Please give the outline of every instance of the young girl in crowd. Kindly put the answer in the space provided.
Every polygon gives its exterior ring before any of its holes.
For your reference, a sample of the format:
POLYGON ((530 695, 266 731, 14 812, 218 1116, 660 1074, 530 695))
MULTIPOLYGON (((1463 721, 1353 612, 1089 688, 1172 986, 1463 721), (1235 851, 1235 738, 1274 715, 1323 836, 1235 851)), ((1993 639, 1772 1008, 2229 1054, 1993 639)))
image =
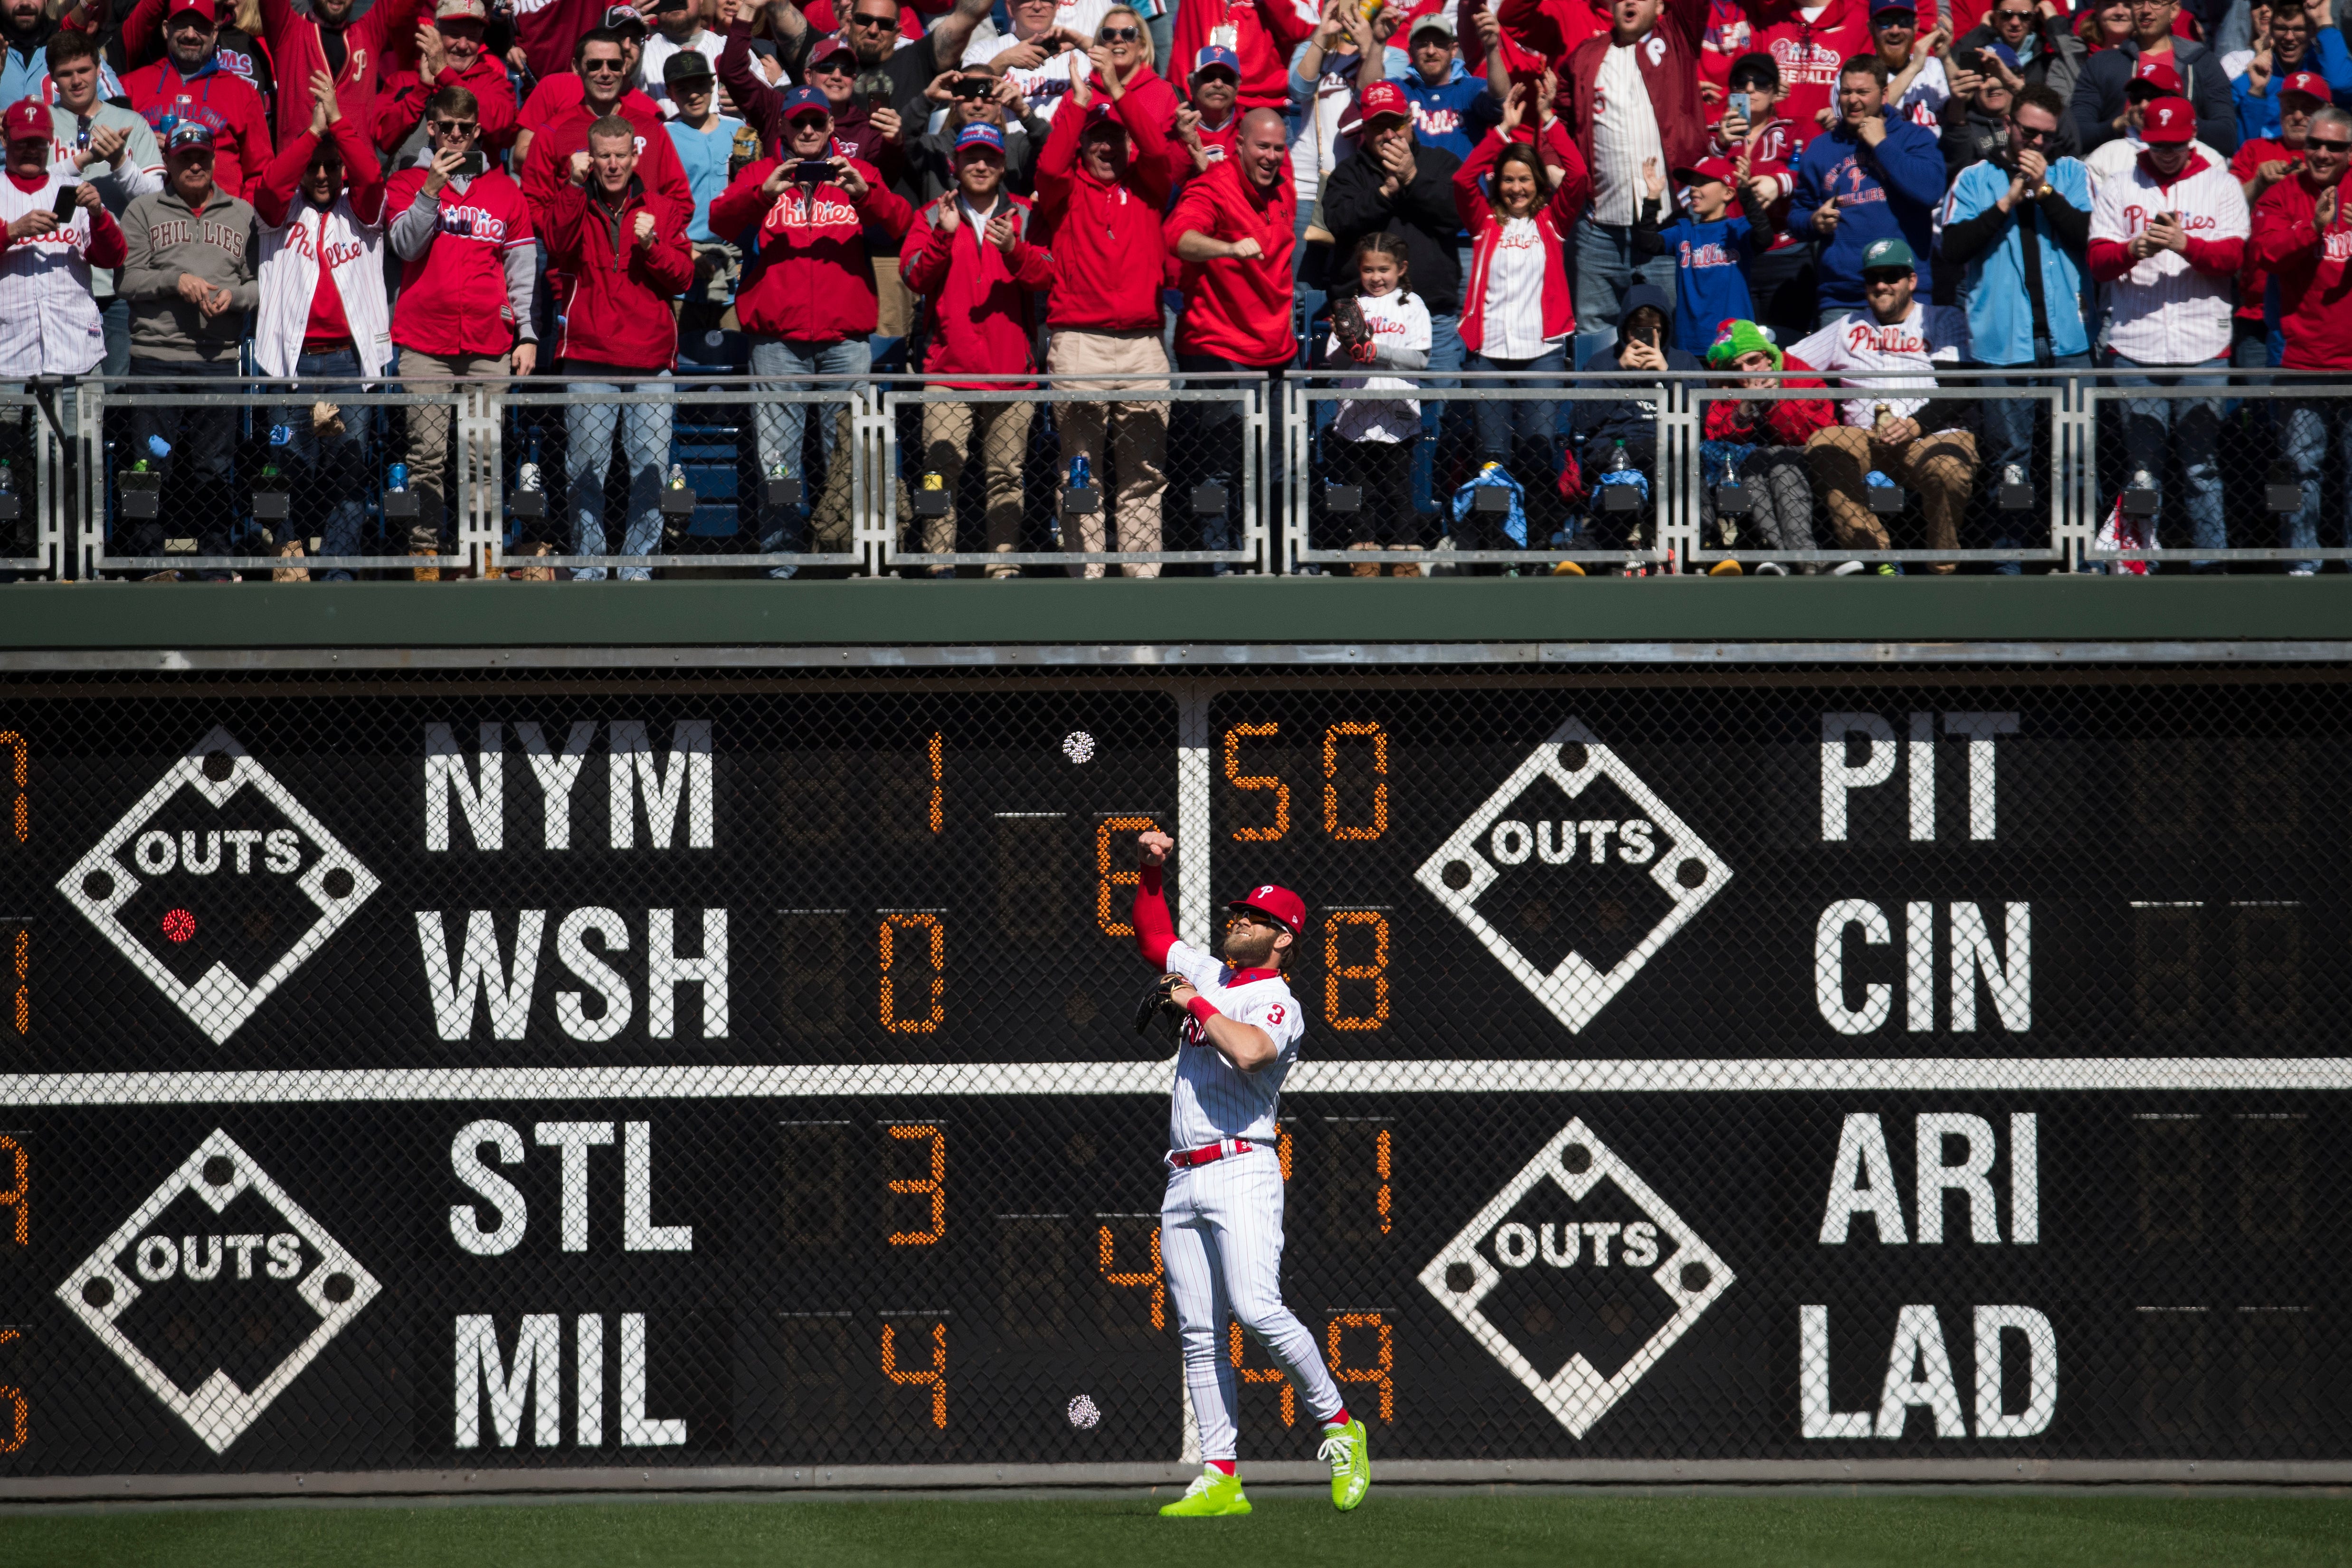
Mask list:
MULTIPOLYGON (((1419 540, 1405 536, 1413 444, 1421 435, 1421 405, 1412 398, 1351 397, 1339 401, 1325 443, 1329 469, 1337 483, 1360 487, 1361 506, 1352 517, 1349 549, 1369 550, 1398 546, 1418 548, 1419 540)), ((1405 242, 1398 235, 1377 232, 1362 238, 1352 255, 1360 289, 1352 311, 1344 304, 1336 311, 1322 363, 1327 367, 1353 366, 1366 370, 1418 371, 1427 369, 1433 326, 1425 303, 1410 292, 1405 242)), ((1413 382, 1374 374, 1348 377, 1339 384, 1344 389, 1371 392, 1411 392, 1413 382)), ((1379 565, 1370 561, 1353 569, 1356 576, 1378 576, 1379 565)), ((1419 567, 1398 565, 1394 575, 1418 576, 1419 567)))

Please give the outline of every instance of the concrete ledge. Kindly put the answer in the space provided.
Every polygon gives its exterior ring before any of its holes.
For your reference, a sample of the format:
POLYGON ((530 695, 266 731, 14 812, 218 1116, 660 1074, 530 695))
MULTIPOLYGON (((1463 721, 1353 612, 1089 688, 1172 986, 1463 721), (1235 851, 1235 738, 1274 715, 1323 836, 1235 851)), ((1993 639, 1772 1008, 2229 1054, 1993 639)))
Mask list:
POLYGON ((1654 643, 2335 640, 2352 626, 2352 576, 2194 578, 2178 574, 2153 578, 1471 579, 1256 578, 936 582, 894 580, 546 584, 520 582, 181 585, 120 583, 16 584, 0 588, 0 648, 20 650, 851 647, 1032 644, 1455 643, 1654 643))
MULTIPOLYGON (((533 1494, 1085 1489, 1182 1489, 1197 1471, 1177 1463, 709 1467, 497 1468, 300 1473, 36 1478, 0 1479, 0 1503, 292 1497, 505 1496, 533 1494)), ((1416 1485, 1770 1486, 1974 1485, 2116 1485, 2305 1487, 2352 1487, 2352 1461, 2005 1459, 1560 1459, 1378 1460, 1379 1481, 1416 1485)), ((1244 1473, 1253 1483, 1307 1485, 1328 1481, 1328 1469, 1310 1461, 1251 1463, 1244 1473)))

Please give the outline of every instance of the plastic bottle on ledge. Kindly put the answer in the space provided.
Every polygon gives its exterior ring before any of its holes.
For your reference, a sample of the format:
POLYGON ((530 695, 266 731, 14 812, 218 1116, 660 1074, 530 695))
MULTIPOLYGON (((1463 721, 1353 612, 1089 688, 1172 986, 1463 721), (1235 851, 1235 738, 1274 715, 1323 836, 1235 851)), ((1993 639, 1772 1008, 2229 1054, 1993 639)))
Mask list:
POLYGON ((156 459, 161 460, 168 457, 173 450, 172 444, 160 434, 151 434, 146 443, 149 453, 156 459))
POLYGON ((1091 483, 1090 464, 1087 455, 1082 453, 1073 457, 1070 467, 1069 483, 1071 488, 1081 488, 1089 486, 1091 483))
POLYGON ((683 465, 674 463, 671 466, 668 480, 668 488, 675 490, 686 490, 688 486, 683 465))
POLYGON ((404 463, 395 462, 391 465, 387 473, 387 493, 405 493, 408 487, 408 468, 404 463))
POLYGON ((16 492, 16 480, 11 462, 7 459, 0 458, 0 496, 14 496, 16 492))
POLYGON ((527 493, 537 493, 542 488, 541 466, 535 462, 527 462, 519 465, 517 477, 518 490, 527 493))

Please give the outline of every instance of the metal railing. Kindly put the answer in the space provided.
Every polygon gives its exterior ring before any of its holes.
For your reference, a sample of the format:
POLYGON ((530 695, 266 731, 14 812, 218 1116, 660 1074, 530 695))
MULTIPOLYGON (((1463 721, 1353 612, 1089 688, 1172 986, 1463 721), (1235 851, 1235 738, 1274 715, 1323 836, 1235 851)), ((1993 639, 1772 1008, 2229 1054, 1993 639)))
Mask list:
POLYGON ((1548 379, 1464 374, 1456 386, 1362 389, 1339 371, 1295 372, 1278 386, 1207 377, 1045 377, 952 389, 902 375, 775 381, 692 373, 596 390, 556 380, 343 383, 226 378, 205 385, 60 377, 0 387, 0 446, 16 494, 0 493, 0 573, 23 578, 365 571, 533 576, 721 572, 881 574, 1192 570, 1308 573, 1391 565, 1499 570, 1619 565, 1636 570, 1928 569, 1991 564, 2023 570, 2157 570, 2205 563, 2298 569, 2352 557, 2352 386, 2323 375, 2183 370, 2054 371, 1939 371, 1934 389, 1787 388, 1710 374, 1601 371, 1548 379), (1956 443, 1937 496, 1884 448, 1842 437, 1739 436, 1778 404, 1926 401, 1924 425, 1973 423, 1973 450, 1956 443), (1386 453, 1333 434, 1350 402, 1418 404, 1386 453), (162 417, 184 422, 210 459, 202 486, 181 485, 167 450, 136 471, 162 417), (1071 410, 1140 404, 1148 441, 1119 458, 1118 439, 1067 432, 1071 410), (307 422, 332 417, 346 466, 293 458, 307 422), (2021 472, 2009 476, 1982 413, 2025 410, 2007 444, 2021 472), (1091 438, 1103 457, 1087 485, 1072 486, 1066 453, 1091 438), (1496 452, 1492 410, 1549 406, 1551 420, 1505 421, 1507 452, 1496 452), (419 471, 428 419, 446 422, 442 470, 419 471), (349 503, 363 519, 336 546, 319 519, 349 503), (583 465, 574 447, 618 431, 621 451, 583 465), (1779 528, 1773 506, 1803 507, 1806 537, 1779 528), (1120 465, 1158 473, 1122 502, 1120 465), (984 411, 1031 409, 1013 434, 984 411), (583 507, 575 486, 603 481, 598 505, 583 507), (1160 531, 1134 526, 1140 495, 1160 531))

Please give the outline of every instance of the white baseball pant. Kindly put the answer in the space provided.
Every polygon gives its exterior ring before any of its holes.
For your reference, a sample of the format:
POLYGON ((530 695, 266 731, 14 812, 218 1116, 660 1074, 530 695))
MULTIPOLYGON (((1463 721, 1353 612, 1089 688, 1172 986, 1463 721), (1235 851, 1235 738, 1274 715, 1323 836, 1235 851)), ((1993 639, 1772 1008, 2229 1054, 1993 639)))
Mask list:
POLYGON ((1237 1378, 1224 1343, 1223 1327, 1228 1313, 1261 1343, 1302 1394, 1308 1411, 1320 1425, 1345 1406, 1308 1329, 1284 1305, 1279 1290, 1284 1186, 1277 1155, 1260 1145, 1249 1152, 1171 1173, 1162 1207, 1161 1256, 1177 1312, 1185 1370, 1204 1459, 1231 1461, 1237 1458, 1237 1378))

